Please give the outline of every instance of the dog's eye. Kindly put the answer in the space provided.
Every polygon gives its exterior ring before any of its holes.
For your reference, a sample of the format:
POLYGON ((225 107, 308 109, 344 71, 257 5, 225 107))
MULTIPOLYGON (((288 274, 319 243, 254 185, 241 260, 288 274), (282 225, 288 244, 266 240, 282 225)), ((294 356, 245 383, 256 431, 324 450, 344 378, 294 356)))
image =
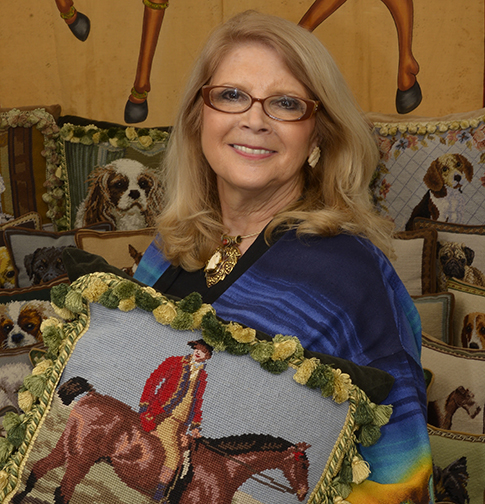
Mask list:
POLYGON ((8 271, 6 275, 7 278, 13 278, 15 275, 15 271, 8 271))
POLYGON ((25 330, 30 331, 35 328, 35 324, 31 323, 29 323, 25 325, 25 330))
POLYGON ((485 334, 485 327, 481 327, 479 331, 481 335, 485 334))
POLYGON ((145 179, 141 179, 139 182, 139 186, 141 189, 145 189, 149 187, 150 185, 149 181, 145 179))
POLYGON ((471 333, 472 331, 472 326, 471 324, 467 324, 467 327, 466 325, 465 329, 467 333, 471 333))
POLYGON ((14 326, 11 324, 5 324, 7 325, 3 326, 4 331, 8 333, 12 330, 14 326))

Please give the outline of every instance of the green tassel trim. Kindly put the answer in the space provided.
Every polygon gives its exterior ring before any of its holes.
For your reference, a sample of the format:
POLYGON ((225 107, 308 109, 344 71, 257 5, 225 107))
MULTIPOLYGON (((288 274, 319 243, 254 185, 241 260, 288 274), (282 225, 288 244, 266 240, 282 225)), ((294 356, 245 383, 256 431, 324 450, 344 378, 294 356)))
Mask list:
MULTIPOLYGON (((330 365, 322 364, 317 358, 305 359, 302 345, 296 337, 277 335, 270 341, 257 339, 257 332, 231 322, 227 325, 218 319, 212 307, 203 304, 201 294, 193 293, 179 301, 172 301, 149 287, 141 287, 135 283, 108 273, 95 273, 78 278, 72 285, 62 284, 51 288, 51 299, 57 310, 73 317, 68 322, 48 321, 42 325, 43 338, 48 350, 41 359, 36 374, 26 377, 20 390, 24 395, 27 391, 33 396, 33 403, 27 414, 20 415, 10 412, 6 414, 3 421, 6 437, 0 439, 0 468, 12 476, 9 485, 16 481, 18 468, 17 449, 30 440, 34 431, 25 429, 31 419, 45 411, 47 395, 51 393, 54 382, 51 377, 54 368, 59 369, 59 357, 62 348, 64 360, 66 349, 88 324, 89 302, 95 302, 110 309, 130 310, 137 307, 152 314, 159 323, 184 331, 200 329, 204 340, 217 351, 224 351, 236 355, 248 354, 266 370, 274 374, 285 372, 290 367, 297 371, 294 376, 296 382, 312 389, 320 389, 323 396, 330 397, 339 404, 348 401, 355 423, 348 423, 346 435, 352 440, 344 450, 334 452, 328 461, 328 470, 319 483, 308 500, 308 504, 342 502, 352 492, 352 486, 366 479, 370 468, 357 451, 356 442, 366 447, 376 443, 381 435, 380 428, 388 422, 392 411, 392 406, 372 404, 363 391, 352 384, 348 376, 330 365)), ((6 495, 9 491, 6 487, 0 494, 6 495)), ((22 455, 26 452, 22 446, 22 455)))

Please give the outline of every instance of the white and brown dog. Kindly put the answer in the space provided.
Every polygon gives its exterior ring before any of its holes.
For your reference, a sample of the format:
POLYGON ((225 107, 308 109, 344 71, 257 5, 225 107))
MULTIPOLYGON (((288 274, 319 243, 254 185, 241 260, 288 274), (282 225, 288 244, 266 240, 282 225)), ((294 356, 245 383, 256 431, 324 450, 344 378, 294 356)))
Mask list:
POLYGON ((437 245, 438 271, 438 287, 440 291, 447 291, 446 283, 448 279, 453 278, 472 284, 479 286, 485 286, 485 274, 472 264, 475 257, 475 252, 469 247, 462 243, 453 242, 439 241, 437 245))
POLYGON ((21 411, 18 405, 18 393, 23 384, 24 378, 32 373, 32 367, 25 363, 21 362, 9 363, 0 367, 0 418, 4 416, 6 413, 11 411, 19 414, 21 411))
POLYGON ((485 313, 477 312, 473 312, 466 315, 463 320, 463 326, 461 334, 461 340, 463 348, 480 349, 485 349, 485 313))
POLYGON ((154 171, 135 160, 124 158, 113 161, 107 165, 96 168, 91 174, 88 180, 89 185, 88 194, 79 206, 76 214, 75 227, 77 228, 103 221, 111 222, 116 230, 134 230, 154 226, 156 218, 161 211, 162 187, 159 177, 154 171))
POLYGON ((412 223, 415 217, 420 217, 447 222, 461 222, 464 211, 465 201, 462 192, 462 188, 465 181, 471 182, 474 172, 472 163, 464 156, 460 154, 444 154, 432 162, 423 178, 424 183, 428 188, 428 190, 420 202, 414 209, 406 225, 406 230, 412 229, 412 223))
POLYGON ((14 266, 9 253, 6 246, 2 246, 0 249, 0 288, 5 289, 11 289, 15 287, 16 273, 14 266))
POLYGON ((9 303, 0 305, 0 349, 8 349, 22 347, 38 343, 43 341, 40 328, 43 321, 51 317, 58 317, 55 312, 50 302, 39 300, 33 300, 29 301, 13 301, 9 303))

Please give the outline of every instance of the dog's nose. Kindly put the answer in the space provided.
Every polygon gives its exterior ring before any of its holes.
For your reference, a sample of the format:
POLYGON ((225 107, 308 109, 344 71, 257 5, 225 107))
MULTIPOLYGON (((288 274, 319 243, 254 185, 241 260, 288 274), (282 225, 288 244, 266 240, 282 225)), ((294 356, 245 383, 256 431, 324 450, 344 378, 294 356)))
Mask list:
POLYGON ((454 176, 454 181, 459 182, 460 182, 462 177, 460 176, 462 175, 456 174, 454 176))
POLYGON ((11 339, 14 344, 17 345, 21 344, 22 340, 24 339, 24 335, 20 333, 16 333, 12 335, 11 334, 11 339))
POLYGON ((477 343, 472 342, 472 343, 469 344, 469 348, 472 349, 478 349, 479 347, 477 343))
POLYGON ((129 197, 134 200, 140 198, 140 192, 137 190, 131 190, 129 193, 129 197))

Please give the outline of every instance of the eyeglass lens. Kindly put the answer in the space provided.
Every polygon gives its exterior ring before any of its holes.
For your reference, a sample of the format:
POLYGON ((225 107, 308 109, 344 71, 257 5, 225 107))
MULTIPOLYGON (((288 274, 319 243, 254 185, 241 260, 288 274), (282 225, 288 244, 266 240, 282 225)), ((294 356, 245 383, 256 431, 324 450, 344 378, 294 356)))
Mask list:
POLYGON ((271 117, 283 120, 297 120, 303 116, 307 109, 307 104, 302 100, 295 97, 283 95, 270 96, 262 100, 253 99, 250 95, 236 88, 220 87, 215 87, 210 90, 210 100, 213 107, 222 112, 235 113, 242 113, 249 109, 254 101, 261 101, 265 112, 271 117))

